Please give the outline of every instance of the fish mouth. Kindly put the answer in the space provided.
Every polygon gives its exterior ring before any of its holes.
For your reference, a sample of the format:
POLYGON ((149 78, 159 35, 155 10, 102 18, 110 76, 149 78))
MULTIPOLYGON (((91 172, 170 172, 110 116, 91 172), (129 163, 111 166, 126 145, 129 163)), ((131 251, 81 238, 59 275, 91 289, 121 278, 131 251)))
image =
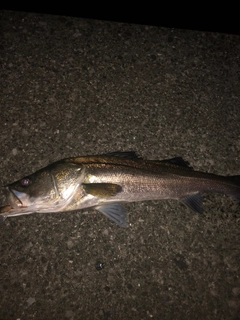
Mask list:
POLYGON ((25 208, 26 207, 23 203, 21 199, 27 196, 26 195, 26 194, 22 192, 20 192, 10 188, 11 187, 5 187, 5 189, 7 192, 7 201, 10 206, 15 209, 21 208, 25 208))
POLYGON ((35 208, 32 208, 30 203, 28 194, 24 193, 25 192, 20 192, 9 187, 10 186, 5 186, 4 189, 7 204, 1 207, 0 208, 0 223, 4 221, 7 217, 33 213, 35 208))

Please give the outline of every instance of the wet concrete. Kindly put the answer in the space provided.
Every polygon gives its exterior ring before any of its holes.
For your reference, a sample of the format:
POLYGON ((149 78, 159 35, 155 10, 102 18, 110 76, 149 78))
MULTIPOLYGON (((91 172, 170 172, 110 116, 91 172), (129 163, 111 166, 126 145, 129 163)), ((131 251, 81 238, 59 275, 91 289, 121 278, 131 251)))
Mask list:
MULTIPOLYGON (((67 157, 121 150, 134 150, 146 159, 161 159, 180 156, 189 161, 195 169, 227 175, 240 174, 240 92, 239 88, 240 72, 240 40, 239 36, 134 25, 26 13, 0 12, 1 28, 1 67, 0 165, 2 185, 12 182, 56 160, 67 157)), ((193 214, 177 201, 159 201, 128 204, 127 208, 131 225, 128 229, 122 229, 94 210, 85 210, 74 213, 42 214, 9 218, 0 227, 0 319, 171 319, 239 319, 240 311, 240 250, 239 239, 240 207, 231 198, 206 194, 203 215, 193 214)))

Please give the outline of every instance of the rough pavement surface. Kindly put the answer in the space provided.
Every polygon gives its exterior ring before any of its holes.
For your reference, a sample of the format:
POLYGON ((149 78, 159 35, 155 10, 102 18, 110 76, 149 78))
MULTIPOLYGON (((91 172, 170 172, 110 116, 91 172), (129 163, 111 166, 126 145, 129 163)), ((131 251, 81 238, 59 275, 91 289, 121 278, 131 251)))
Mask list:
MULTIPOLYGON (((236 36, 89 20, 75 18, 1 11, 0 16, 1 25, 0 64, 1 71, 0 164, 2 185, 12 182, 56 160, 67 157, 108 152, 133 150, 146 159, 165 159, 180 155, 198 170, 227 175, 240 174, 240 53, 240 37, 236 36)), ((206 195, 204 199, 204 215, 197 215, 176 201, 159 201, 135 203, 127 205, 131 226, 123 230, 95 210, 84 210, 73 213, 39 214, 9 218, 0 227, 0 319, 44 319, 139 319, 240 319, 240 206, 230 198, 218 195, 206 195)))

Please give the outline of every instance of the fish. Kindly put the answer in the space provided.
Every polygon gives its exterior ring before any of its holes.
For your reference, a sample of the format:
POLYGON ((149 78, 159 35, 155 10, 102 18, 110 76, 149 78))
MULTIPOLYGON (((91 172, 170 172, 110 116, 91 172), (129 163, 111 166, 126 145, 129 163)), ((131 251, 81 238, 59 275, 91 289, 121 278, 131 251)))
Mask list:
POLYGON ((124 152, 117 151, 105 154, 68 158, 53 163, 23 178, 4 187, 7 203, 0 208, 0 219, 2 223, 8 217, 24 215, 35 213, 68 212, 89 208, 94 208, 122 227, 128 227, 128 219, 124 203, 140 201, 154 200, 175 199, 187 206, 194 212, 202 213, 202 193, 209 192, 224 194, 240 201, 240 175, 232 176, 223 176, 194 170, 181 156, 165 160, 145 160, 132 151, 124 152))

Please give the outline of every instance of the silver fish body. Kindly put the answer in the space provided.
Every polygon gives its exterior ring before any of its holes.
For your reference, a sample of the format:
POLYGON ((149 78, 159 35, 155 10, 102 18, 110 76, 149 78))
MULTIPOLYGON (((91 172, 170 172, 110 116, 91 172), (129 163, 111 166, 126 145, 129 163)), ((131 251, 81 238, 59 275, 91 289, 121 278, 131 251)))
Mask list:
POLYGON ((0 217, 3 221, 7 217, 40 212, 53 212, 72 211, 92 207, 101 212, 122 227, 127 227, 127 218, 125 209, 122 203, 149 200, 176 199, 190 207, 193 211, 202 212, 202 203, 201 192, 213 192, 226 194, 238 200, 240 199, 240 176, 227 177, 195 171, 180 157, 162 161, 146 160, 137 157, 134 152, 116 152, 98 156, 89 156, 65 159, 54 163, 24 178, 5 187, 7 195, 7 205, 0 209, 0 217))

